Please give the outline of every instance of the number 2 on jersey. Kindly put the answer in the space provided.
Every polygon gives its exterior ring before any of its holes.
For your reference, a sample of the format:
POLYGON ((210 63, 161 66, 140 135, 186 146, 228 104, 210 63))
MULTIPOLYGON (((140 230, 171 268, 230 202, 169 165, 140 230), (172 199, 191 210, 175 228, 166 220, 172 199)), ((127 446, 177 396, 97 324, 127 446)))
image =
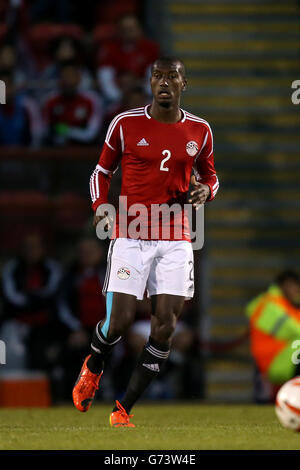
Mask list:
POLYGON ((162 154, 167 156, 163 159, 162 160, 160 166, 160 171, 169 171, 169 168, 164 166, 165 163, 171 158, 171 154, 170 150, 164 150, 163 149, 162 154))

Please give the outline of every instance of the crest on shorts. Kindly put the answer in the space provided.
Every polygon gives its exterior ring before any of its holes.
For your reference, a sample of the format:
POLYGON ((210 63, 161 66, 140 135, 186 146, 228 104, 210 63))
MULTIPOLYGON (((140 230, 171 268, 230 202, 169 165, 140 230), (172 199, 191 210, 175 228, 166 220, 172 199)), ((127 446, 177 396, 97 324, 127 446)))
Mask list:
POLYGON ((129 269, 125 267, 122 267, 118 269, 117 274, 118 278, 123 279, 121 280, 125 280, 129 278, 130 276, 130 271, 129 269))
POLYGON ((186 150, 189 156, 195 156, 197 153, 199 149, 198 144, 194 141, 189 141, 186 145, 186 150))

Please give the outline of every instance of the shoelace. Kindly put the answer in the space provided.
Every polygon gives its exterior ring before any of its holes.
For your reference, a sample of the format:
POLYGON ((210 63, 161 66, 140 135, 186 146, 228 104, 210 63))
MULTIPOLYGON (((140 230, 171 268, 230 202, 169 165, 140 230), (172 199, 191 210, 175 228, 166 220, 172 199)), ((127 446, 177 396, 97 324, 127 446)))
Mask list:
POLYGON ((97 375, 94 374, 89 371, 88 376, 87 378, 87 375, 82 375, 83 379, 85 379, 82 384, 84 388, 88 386, 89 386, 89 381, 92 381, 93 384, 96 388, 97 391, 99 388, 99 382, 98 380, 99 376, 101 377, 102 373, 97 375), (98 383, 96 382, 98 381, 98 383))
MULTIPOLYGON (((96 390, 100 389, 99 388, 99 379, 101 378, 102 372, 99 374, 98 374, 94 377, 92 376, 91 378, 93 382, 96 387, 96 390)), ((90 373, 93 375, 95 374, 90 373)))
POLYGON ((128 414, 124 408, 118 400, 116 400, 116 404, 119 411, 123 417, 127 420, 128 420, 134 416, 133 414, 129 415, 128 414))

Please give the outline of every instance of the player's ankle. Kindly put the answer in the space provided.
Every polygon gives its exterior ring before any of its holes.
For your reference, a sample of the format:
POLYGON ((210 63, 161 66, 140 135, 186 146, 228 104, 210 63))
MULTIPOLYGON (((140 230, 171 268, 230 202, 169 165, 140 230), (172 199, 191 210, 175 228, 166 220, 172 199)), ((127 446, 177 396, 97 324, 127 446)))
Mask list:
POLYGON ((93 373, 99 374, 103 371, 104 363, 106 358, 109 354, 114 346, 117 344, 121 337, 117 338, 116 340, 112 342, 108 341, 101 331, 100 322, 96 326, 92 337, 91 350, 91 355, 87 362, 87 366, 89 370, 93 373))
MULTIPOLYGON (((121 401, 119 402, 121 405, 125 410, 127 414, 129 414, 131 409, 132 408, 128 406, 125 400, 124 399, 121 403, 121 401)), ((119 411, 119 407, 117 406, 117 402, 113 408, 112 413, 117 412, 115 411, 119 411)))
POLYGON ((97 354, 91 354, 86 364, 89 371, 95 374, 99 374, 103 371, 104 363, 102 356, 101 356, 97 354))

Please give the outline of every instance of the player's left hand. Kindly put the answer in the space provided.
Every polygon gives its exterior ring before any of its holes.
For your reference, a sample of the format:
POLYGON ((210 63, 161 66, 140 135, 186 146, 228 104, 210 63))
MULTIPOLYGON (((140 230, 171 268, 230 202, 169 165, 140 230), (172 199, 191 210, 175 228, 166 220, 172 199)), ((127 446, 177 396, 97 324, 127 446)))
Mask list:
POLYGON ((190 195, 189 203, 192 203, 196 210, 198 210, 201 205, 204 204, 210 195, 210 189, 208 185, 197 182, 195 177, 193 174, 191 178, 191 183, 193 187, 191 192, 190 195))

